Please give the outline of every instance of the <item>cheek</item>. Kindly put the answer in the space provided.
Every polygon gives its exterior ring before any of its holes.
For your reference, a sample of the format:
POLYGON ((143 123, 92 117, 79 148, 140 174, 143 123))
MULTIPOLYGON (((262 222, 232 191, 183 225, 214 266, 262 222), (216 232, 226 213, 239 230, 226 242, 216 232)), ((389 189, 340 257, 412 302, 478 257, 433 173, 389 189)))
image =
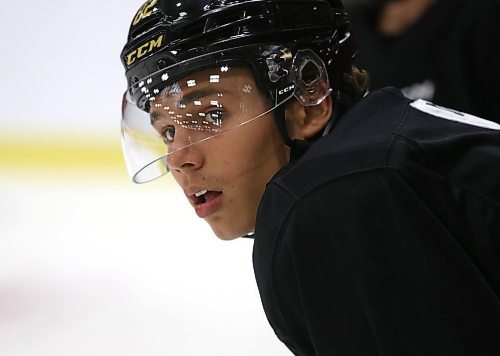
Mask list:
POLYGON ((240 128, 225 137, 221 136, 214 141, 206 158, 206 172, 213 173, 211 181, 220 180, 225 191, 224 209, 207 220, 218 237, 226 239, 245 234, 254 229, 257 210, 267 183, 278 170, 288 162, 287 149, 274 126, 273 118, 263 118, 263 122, 256 122, 240 128))
POLYGON ((244 162, 247 166, 258 166, 262 168, 262 164, 271 163, 277 161, 285 150, 285 146, 279 134, 272 117, 265 116, 247 125, 240 128, 235 134, 228 138, 228 145, 232 150, 234 155, 248 160, 244 162))
MULTIPOLYGON (((266 185, 279 169, 288 163, 288 149, 283 142, 276 128, 272 117, 267 118, 262 118, 262 122, 256 122, 241 130, 239 134, 228 138, 226 147, 230 147, 227 153, 220 162, 220 166, 228 167, 224 169, 226 175, 226 181, 234 190, 236 194, 247 195, 238 199, 248 203, 247 205, 255 209, 264 191, 266 185)), ((234 204, 239 204, 239 201, 234 204)))
POLYGON ((183 175, 176 171, 172 169, 170 169, 169 172, 173 177, 175 181, 178 185, 182 187, 184 182, 183 175))

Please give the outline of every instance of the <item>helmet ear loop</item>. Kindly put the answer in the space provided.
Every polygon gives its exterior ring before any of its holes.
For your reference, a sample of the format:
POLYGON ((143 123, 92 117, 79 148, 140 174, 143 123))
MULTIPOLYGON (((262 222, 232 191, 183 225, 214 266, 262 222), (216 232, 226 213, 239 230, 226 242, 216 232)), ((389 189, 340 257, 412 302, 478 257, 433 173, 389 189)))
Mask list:
MULTIPOLYGON (((304 50, 299 50, 293 58, 292 65, 294 88, 294 96, 303 106, 315 106, 321 103, 331 94, 332 90, 329 83, 328 76, 325 64, 317 54, 311 50, 308 49, 304 50)), ((303 154, 309 146, 309 142, 303 140, 291 139, 288 134, 285 117, 286 102, 274 109, 275 121, 285 143, 291 148, 291 161, 303 154)))
MULTIPOLYGON (((333 90, 330 85, 325 63, 316 53, 307 49, 298 51, 294 58, 292 66, 294 74, 295 91, 294 94, 298 101, 305 106, 316 106, 323 102, 326 98, 332 94, 333 90)), ((336 105, 334 105, 334 112, 332 116, 325 127, 321 136, 323 136, 329 133, 333 124, 333 118, 337 116, 336 105)))
POLYGON ((305 106, 316 106, 322 102, 331 94, 332 90, 328 79, 328 75, 325 64, 319 56, 314 52, 308 49, 298 51, 294 57, 292 65, 295 88, 294 95, 301 104, 305 106))

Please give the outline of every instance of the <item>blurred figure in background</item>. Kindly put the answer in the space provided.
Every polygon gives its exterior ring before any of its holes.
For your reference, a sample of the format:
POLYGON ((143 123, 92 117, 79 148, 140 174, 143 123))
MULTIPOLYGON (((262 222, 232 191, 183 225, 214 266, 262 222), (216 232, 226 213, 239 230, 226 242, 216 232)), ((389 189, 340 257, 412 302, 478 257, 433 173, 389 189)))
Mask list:
POLYGON ((496 102, 497 87, 500 80, 500 71, 498 67, 500 48, 500 27, 497 22, 500 11, 500 2, 487 0, 351 0, 345 2, 350 14, 359 49, 357 60, 358 67, 367 69, 370 74, 372 91, 385 86, 394 86, 400 88, 406 96, 412 99, 426 99, 440 105, 453 108, 500 123, 500 117, 496 102))

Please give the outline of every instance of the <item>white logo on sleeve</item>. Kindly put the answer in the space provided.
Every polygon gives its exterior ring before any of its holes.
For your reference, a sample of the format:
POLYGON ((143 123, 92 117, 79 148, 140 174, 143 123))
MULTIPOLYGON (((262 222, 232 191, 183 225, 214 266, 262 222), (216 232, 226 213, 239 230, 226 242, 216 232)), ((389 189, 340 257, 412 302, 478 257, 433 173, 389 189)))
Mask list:
POLYGON ((418 110, 429 114, 438 117, 452 121, 475 126, 480 127, 496 130, 500 130, 500 125, 494 122, 483 119, 475 116, 451 109, 439 106, 425 100, 419 99, 409 105, 418 110))

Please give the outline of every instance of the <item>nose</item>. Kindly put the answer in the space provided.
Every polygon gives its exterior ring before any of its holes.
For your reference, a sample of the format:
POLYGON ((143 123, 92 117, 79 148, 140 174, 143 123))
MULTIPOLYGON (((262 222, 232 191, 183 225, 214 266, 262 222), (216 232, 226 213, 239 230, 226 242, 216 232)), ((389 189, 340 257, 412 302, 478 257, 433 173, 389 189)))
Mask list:
POLYGON ((193 145, 184 147, 176 150, 170 153, 167 157, 167 163, 169 170, 181 173, 181 172, 185 173, 189 171, 194 171, 201 168, 204 163, 204 158, 203 153, 197 145, 198 144, 193 145))

